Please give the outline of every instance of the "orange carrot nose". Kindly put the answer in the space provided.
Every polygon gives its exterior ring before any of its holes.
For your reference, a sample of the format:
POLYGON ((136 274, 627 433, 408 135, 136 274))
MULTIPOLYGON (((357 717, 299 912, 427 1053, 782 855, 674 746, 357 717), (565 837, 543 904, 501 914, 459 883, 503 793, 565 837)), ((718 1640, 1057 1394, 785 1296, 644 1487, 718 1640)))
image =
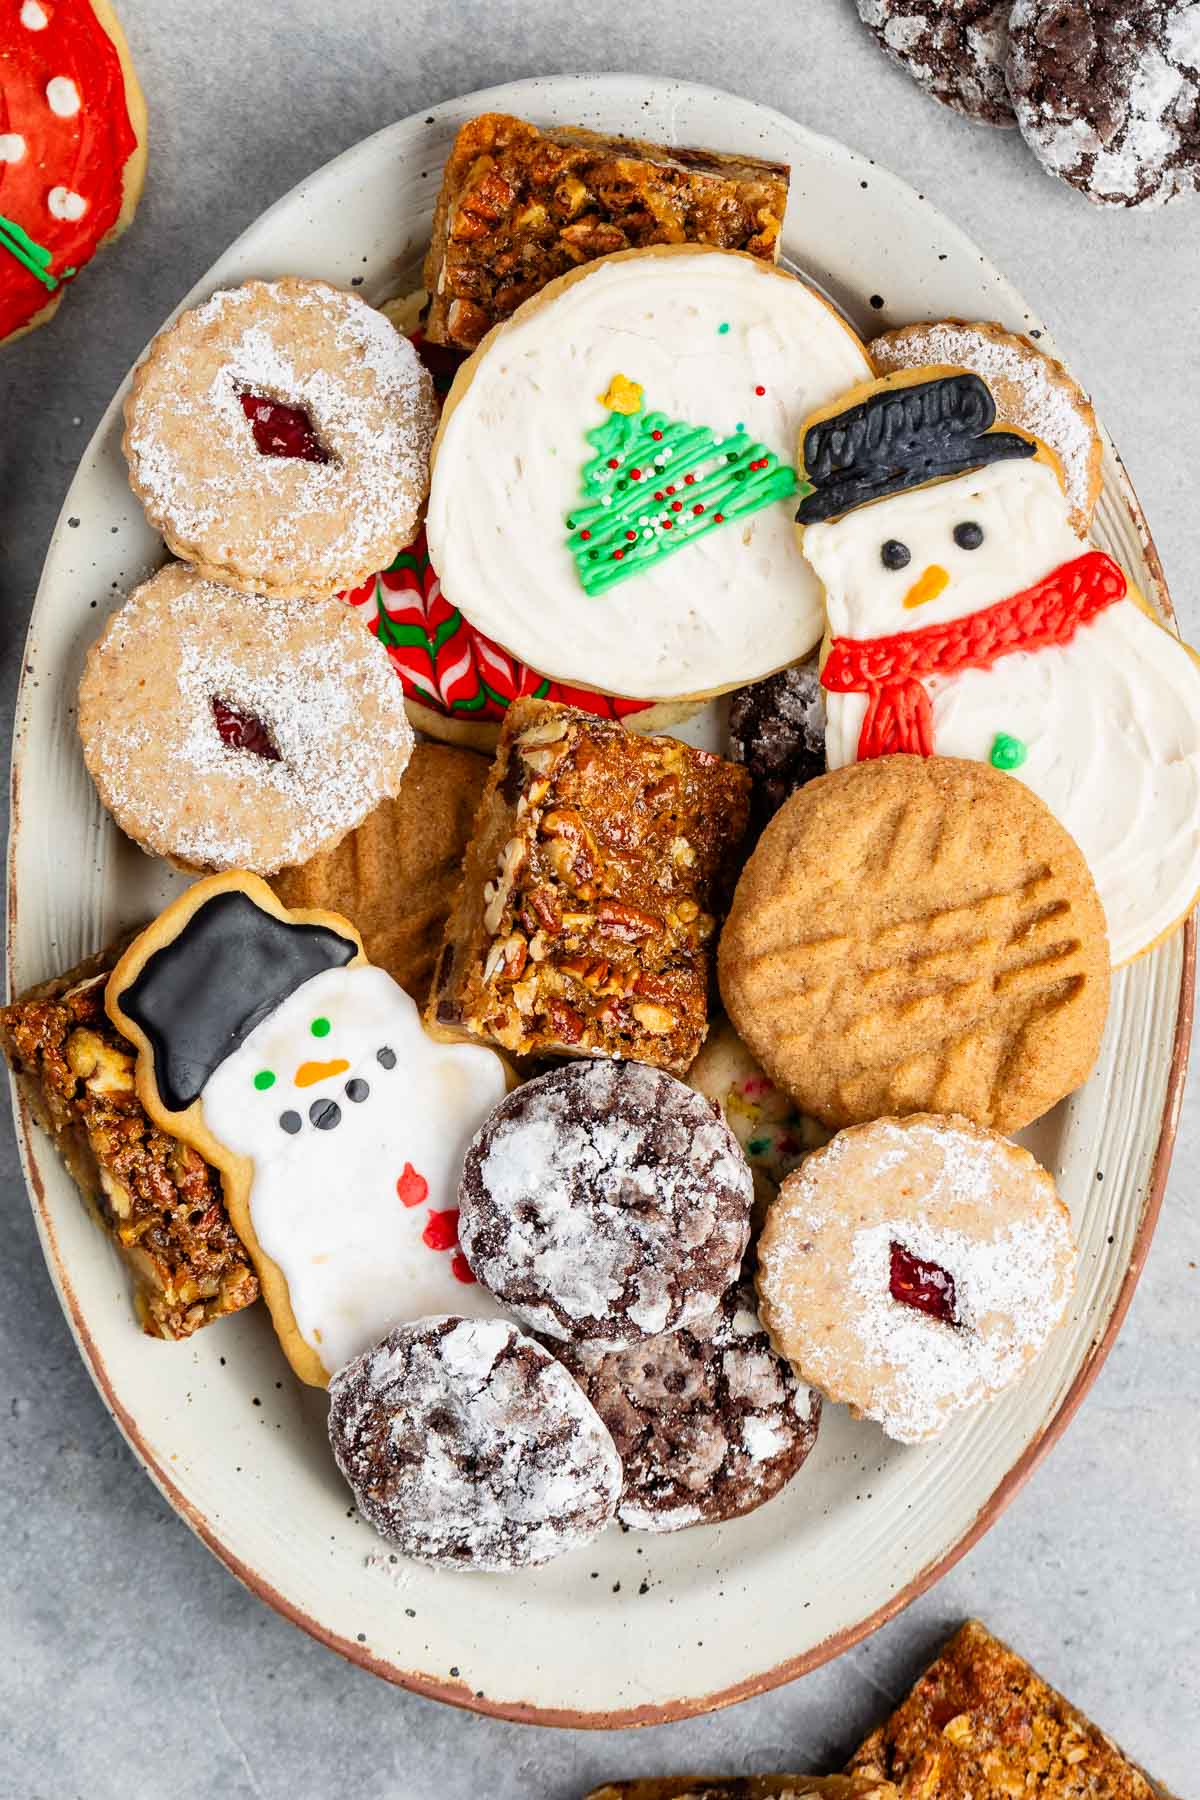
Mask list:
POLYGON ((910 609, 918 607, 936 598, 948 585, 950 578, 948 572, 939 565, 929 565, 903 597, 903 606, 910 609))
POLYGON ((348 1069, 349 1063, 344 1059, 336 1059, 328 1061, 307 1061, 300 1065, 294 1077, 295 1086, 303 1088, 342 1073, 348 1069))

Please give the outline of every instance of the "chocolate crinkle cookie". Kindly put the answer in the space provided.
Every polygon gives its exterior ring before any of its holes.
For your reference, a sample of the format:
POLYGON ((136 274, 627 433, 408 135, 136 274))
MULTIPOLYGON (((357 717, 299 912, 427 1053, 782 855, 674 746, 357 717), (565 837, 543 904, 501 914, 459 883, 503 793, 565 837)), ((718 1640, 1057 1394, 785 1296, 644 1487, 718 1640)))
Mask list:
POLYGON ((824 698, 816 657, 786 668, 735 693, 730 700, 729 729, 732 760, 746 765, 752 781, 750 839, 755 838, 794 791, 826 771, 824 698))
POLYGON ((547 1351, 506 1321, 442 1316, 403 1325, 343 1368, 330 1382, 330 1437, 336 1462, 353 1491, 359 1511, 379 1533, 413 1558, 467 1570, 500 1572, 541 1564, 590 1541, 612 1520, 621 1486, 621 1466, 609 1432, 575 1381, 547 1351))
POLYGON ((1016 123, 1005 83, 1008 14, 1013 0, 857 0, 858 13, 888 55, 934 98, 972 120, 994 126, 1009 127, 1016 123))
POLYGON ((815 1444, 822 1402, 774 1353, 757 1316, 752 1289, 743 1284, 726 1295, 717 1313, 702 1323, 615 1352, 587 1344, 569 1345, 559 1351, 613 1436, 624 1470, 624 1487, 617 1511, 620 1521, 634 1529, 667 1532, 702 1523, 716 1523, 749 1513, 779 1492, 801 1467, 815 1444))
POLYGON ((1200 187, 1200 0, 1016 0, 1011 16, 1007 79, 1022 134, 1045 170, 1077 187, 1092 202, 1130 207, 1162 204, 1179 192, 1200 187))
POLYGON ((460 1191, 459 1241, 474 1274, 526 1324, 553 1339, 585 1339, 615 1348, 710 1318, 737 1274, 749 1235, 753 1180, 736 1139, 712 1103, 665 1072, 638 1064, 593 1060, 564 1065, 520 1086, 496 1107, 468 1148, 460 1191))

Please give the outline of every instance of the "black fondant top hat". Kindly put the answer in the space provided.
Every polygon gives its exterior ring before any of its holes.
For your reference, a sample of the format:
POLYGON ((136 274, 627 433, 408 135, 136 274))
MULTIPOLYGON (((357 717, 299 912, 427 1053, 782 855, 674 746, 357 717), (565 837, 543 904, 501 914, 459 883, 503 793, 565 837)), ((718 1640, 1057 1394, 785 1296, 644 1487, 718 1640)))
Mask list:
POLYGON ((988 386, 976 373, 962 372, 919 383, 879 389, 862 402, 811 426, 803 439, 804 474, 812 487, 796 511, 797 521, 808 526, 884 496, 1008 458, 1035 456, 1037 443, 1017 433, 991 430, 997 412, 988 386))
POLYGON ((177 1112, 191 1106, 216 1068, 276 1006, 311 976, 350 963, 360 948, 354 940, 325 927, 286 921, 256 904, 245 892, 227 889, 199 905, 177 936, 149 957, 132 983, 119 994, 120 1009, 144 1032, 153 1053, 156 1086, 164 1107, 177 1112))

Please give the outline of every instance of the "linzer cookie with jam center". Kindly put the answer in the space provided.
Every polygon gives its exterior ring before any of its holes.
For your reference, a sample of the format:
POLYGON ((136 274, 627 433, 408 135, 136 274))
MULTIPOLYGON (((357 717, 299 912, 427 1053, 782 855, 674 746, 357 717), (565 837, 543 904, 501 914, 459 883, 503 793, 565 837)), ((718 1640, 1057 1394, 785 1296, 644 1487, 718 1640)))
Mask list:
POLYGON ((635 737, 618 724, 544 701, 521 700, 508 710, 490 782, 482 800, 426 1015, 432 1029, 496 1043, 519 1057, 555 1053, 628 1057, 684 1074, 704 1040, 712 938, 723 882, 746 826, 749 784, 745 770, 670 737, 635 737))
POLYGON ((517 1087, 486 1119, 467 1148, 459 1194, 461 1245, 474 1274, 527 1325, 548 1337, 621 1348, 711 1318, 736 1277, 749 1239, 752 1180, 735 1138, 710 1102, 662 1070, 606 1059, 567 1063, 517 1087))
POLYGON ((1025 1372, 1063 1317, 1074 1283, 1075 1249, 1069 1218, 1050 1177, 1024 1149, 963 1119, 920 1114, 903 1119, 883 1118, 841 1133, 787 1178, 770 1209, 759 1245, 757 1285, 763 1321, 778 1352, 829 1399, 848 1404, 855 1416, 874 1419, 899 1442, 919 1443, 938 1434, 954 1414, 999 1394, 1025 1372))
POLYGON ((1042 802, 1018 781, 987 765, 940 757, 895 756, 858 763, 818 778, 792 796, 766 829, 741 876, 719 948, 720 993, 738 1034, 767 1073, 806 1112, 835 1128, 890 1113, 954 1111, 1006 1132, 1027 1125, 1088 1078, 1099 1050, 1109 994, 1109 957, 1101 904, 1080 850, 1042 802))
POLYGON ((245 869, 269 874, 334 846, 384 798, 396 794, 414 746, 400 691, 383 650, 337 601, 240 595, 175 562, 135 589, 88 653, 78 695, 78 724, 84 759, 101 799, 120 827, 144 849, 193 870, 245 869))
POLYGON ((124 445, 132 488, 171 550, 210 579, 245 592, 324 598, 361 583, 411 541, 428 487, 429 458, 436 418, 433 383, 410 342, 380 313, 355 296, 319 281, 291 277, 220 291, 160 332, 136 372, 125 405, 124 445))

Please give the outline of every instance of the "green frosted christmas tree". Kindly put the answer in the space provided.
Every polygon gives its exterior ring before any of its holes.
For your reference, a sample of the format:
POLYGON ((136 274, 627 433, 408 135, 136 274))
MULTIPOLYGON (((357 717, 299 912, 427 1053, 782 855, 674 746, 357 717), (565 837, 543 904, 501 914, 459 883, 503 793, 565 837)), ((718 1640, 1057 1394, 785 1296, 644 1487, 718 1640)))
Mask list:
POLYGON ((585 435, 596 453, 582 468, 582 499, 565 521, 570 534, 567 543, 586 593, 597 594, 735 519, 742 518, 797 491, 797 473, 762 444, 750 438, 741 426, 722 439, 710 428, 672 420, 664 413, 643 411, 641 385, 617 374, 600 400, 609 410, 609 419, 585 435))

